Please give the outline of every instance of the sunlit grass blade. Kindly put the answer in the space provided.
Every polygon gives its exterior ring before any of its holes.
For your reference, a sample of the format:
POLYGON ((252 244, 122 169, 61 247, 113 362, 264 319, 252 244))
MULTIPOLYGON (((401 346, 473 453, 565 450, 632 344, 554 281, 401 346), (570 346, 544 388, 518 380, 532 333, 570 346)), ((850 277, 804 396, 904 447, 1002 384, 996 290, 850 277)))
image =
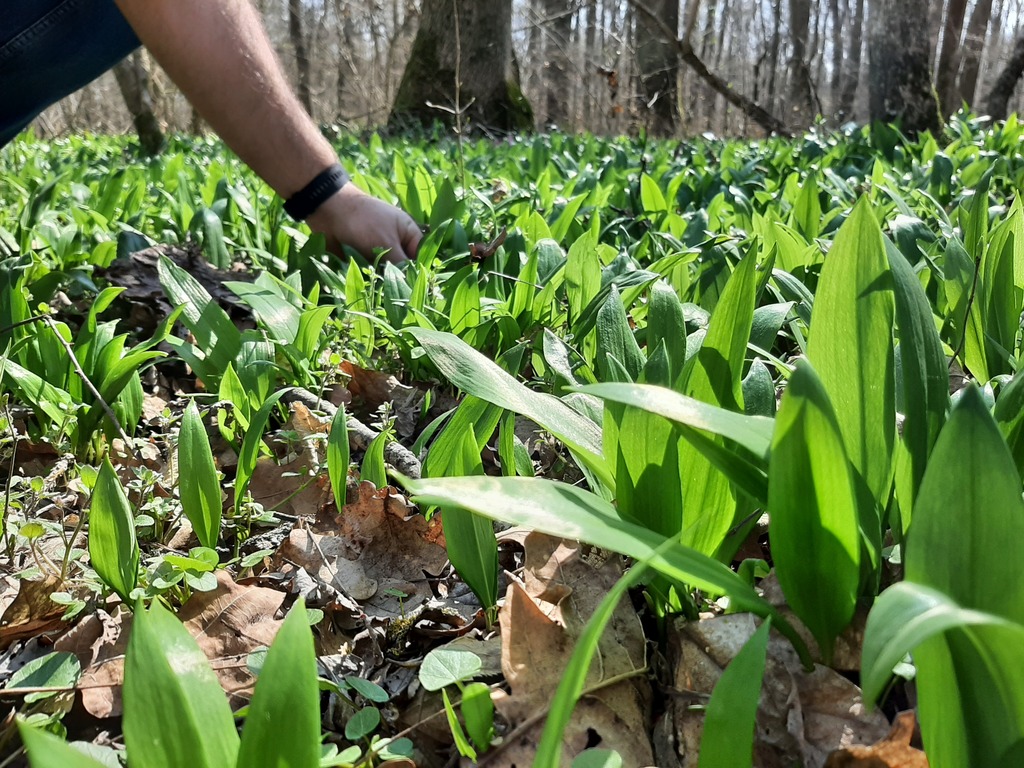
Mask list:
POLYGON ((125 662, 124 703, 123 726, 126 746, 131 760, 156 768, 221 768, 234 765, 239 743, 231 711, 217 678, 196 642, 178 619, 157 601, 149 610, 136 610, 125 662))
POLYGON ((237 764, 249 768, 278 768, 285 765, 294 768, 317 768, 320 758, 320 713, 316 658, 313 638, 303 600, 299 599, 290 610, 267 654, 266 660, 260 672, 243 728, 237 764))
POLYGON ((244 497, 256 466, 263 437, 263 432, 266 428, 271 413, 282 396, 286 394, 292 388, 285 388, 274 393, 265 401, 253 416, 245 433, 239 454, 236 474, 234 496, 234 508, 237 514, 240 503, 244 497))
POLYGON ((827 663, 831 658, 834 640, 853 617, 860 574, 861 539, 851 472, 832 405, 813 368, 805 361, 798 364, 781 402, 771 456, 768 499, 772 553, 779 582, 791 607, 812 632, 827 663))
POLYGON ((119 479, 109 460, 104 460, 98 474, 90 505, 88 544, 91 565, 103 581, 126 602, 137 583, 140 554, 135 532, 134 517, 119 479))
POLYGON ((724 670, 715 687, 706 709, 697 768, 746 768, 753 765, 755 721, 760 695, 771 622, 766 620, 724 670))
POLYGON ((339 513, 344 509, 346 502, 346 493, 348 472, 351 456, 346 412, 343 403, 338 408, 332 420, 328 436, 327 447, 327 455, 328 473, 336 507, 339 513))
POLYGON ((178 443, 178 462, 182 470, 179 474, 179 488, 183 512, 189 520, 201 544, 211 549, 216 548, 219 539, 222 510, 221 487, 208 437, 194 400, 191 401, 183 414, 178 443))

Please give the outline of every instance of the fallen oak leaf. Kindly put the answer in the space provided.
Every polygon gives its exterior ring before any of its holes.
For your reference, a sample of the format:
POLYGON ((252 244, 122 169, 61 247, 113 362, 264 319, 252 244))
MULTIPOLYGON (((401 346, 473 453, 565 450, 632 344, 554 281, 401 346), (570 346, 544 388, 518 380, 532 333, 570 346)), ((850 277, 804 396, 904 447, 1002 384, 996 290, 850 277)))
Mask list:
POLYGON ((870 746, 855 745, 836 751, 829 755, 824 768, 928 768, 929 764, 925 753, 911 746, 916 727, 916 717, 914 711, 910 710, 898 714, 888 734, 881 740, 870 746))

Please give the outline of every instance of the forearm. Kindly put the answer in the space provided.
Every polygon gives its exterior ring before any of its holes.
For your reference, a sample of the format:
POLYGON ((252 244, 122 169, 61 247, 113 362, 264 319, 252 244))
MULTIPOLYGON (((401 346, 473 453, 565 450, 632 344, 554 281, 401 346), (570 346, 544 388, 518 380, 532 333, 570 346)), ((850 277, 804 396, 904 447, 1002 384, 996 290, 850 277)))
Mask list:
POLYGON ((229 146, 282 197, 289 198, 337 158, 333 150, 310 119, 287 83, 258 15, 248 0, 115 0, 140 39, 198 111, 229 146))

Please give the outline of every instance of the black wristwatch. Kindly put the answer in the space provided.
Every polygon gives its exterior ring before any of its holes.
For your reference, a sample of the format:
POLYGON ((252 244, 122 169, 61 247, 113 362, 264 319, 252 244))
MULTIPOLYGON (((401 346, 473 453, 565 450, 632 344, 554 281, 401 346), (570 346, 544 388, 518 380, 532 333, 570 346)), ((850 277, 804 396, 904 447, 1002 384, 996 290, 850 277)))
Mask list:
POLYGON ((307 185, 288 199, 284 204, 284 210, 292 218, 298 221, 305 220, 310 216, 328 199, 350 181, 348 174, 340 164, 335 163, 320 173, 307 185))

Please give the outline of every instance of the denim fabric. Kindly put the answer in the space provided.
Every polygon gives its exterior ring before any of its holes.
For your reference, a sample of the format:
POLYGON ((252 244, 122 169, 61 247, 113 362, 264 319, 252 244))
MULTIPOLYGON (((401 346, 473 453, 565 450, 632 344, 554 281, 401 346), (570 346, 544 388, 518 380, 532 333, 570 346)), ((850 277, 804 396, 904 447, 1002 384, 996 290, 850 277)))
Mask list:
POLYGON ((6 144, 45 108, 100 76, 139 46, 138 39, 112 0, 4 0, 0 13, 0 146, 6 144))

